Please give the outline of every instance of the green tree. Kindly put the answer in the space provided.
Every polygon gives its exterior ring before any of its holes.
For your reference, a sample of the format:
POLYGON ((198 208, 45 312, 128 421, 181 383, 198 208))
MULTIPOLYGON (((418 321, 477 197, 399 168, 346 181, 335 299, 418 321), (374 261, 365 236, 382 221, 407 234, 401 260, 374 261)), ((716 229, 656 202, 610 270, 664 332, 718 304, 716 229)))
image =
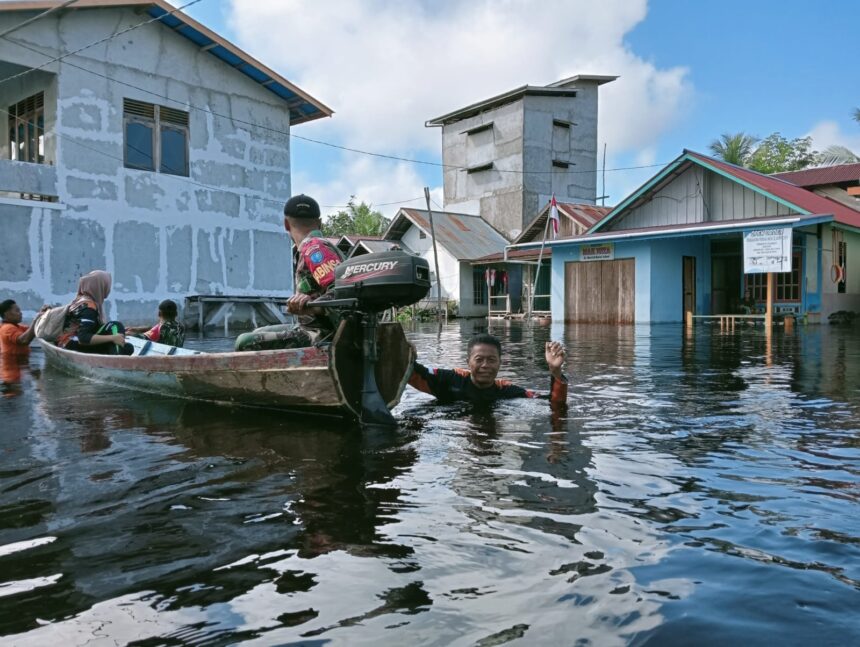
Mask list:
POLYGON ((323 232, 326 236, 333 237, 345 235, 378 236, 384 233, 390 221, 379 212, 363 201, 356 204, 355 196, 351 196, 346 208, 328 216, 323 226, 323 232))
POLYGON ((812 149, 812 138, 808 137, 789 140, 782 136, 778 131, 763 139, 748 159, 746 166, 761 173, 766 174, 800 170, 816 164, 820 155, 812 149))
POLYGON ((714 156, 726 162, 741 166, 746 166, 757 142, 759 141, 757 137, 741 132, 732 134, 728 133, 722 134, 719 139, 713 140, 709 147, 714 156))

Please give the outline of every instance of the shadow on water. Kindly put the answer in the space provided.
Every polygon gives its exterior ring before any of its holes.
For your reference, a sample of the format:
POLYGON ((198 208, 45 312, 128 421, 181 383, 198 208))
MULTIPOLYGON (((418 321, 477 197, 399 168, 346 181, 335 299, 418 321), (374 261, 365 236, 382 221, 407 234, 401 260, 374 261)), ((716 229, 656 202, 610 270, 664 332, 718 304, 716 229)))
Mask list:
MULTIPOLYGON (((860 630, 855 610, 860 604, 860 340, 855 331, 817 327, 766 337, 760 327, 725 333, 701 326, 691 335, 678 326, 524 326, 508 322, 455 322, 438 331, 434 325, 409 330, 422 362, 432 366, 463 366, 469 336, 487 330, 502 337, 506 358, 500 376, 535 388, 549 388, 542 352, 546 339, 564 339, 568 349, 569 407, 557 412, 540 400, 507 401, 485 409, 459 404, 439 406, 427 395, 408 390, 397 410, 399 430, 368 434, 325 420, 144 396, 42 370, 38 352, 1 399, 0 519, 0 633, 17 644, 86 644, 96 632, 136 644, 333 642, 399 644, 623 644, 770 643, 776 635, 800 643, 847 644, 860 630)), ((221 349, 219 340, 201 340, 208 350, 221 349)))
MULTIPOLYGON (((257 558, 225 569, 230 564, 254 556, 294 554, 305 561, 337 550, 366 557, 407 560, 410 548, 379 540, 378 529, 390 521, 386 516, 400 495, 396 488, 378 487, 411 465, 415 458, 410 433, 377 431, 365 436, 358 430, 263 410, 237 409, 151 396, 140 397, 108 386, 76 381, 51 369, 28 385, 34 406, 28 456, 18 468, 0 472, 3 501, 0 511, 4 545, 43 536, 57 539, 3 560, 4 581, 31 582, 32 590, 17 594, 14 607, 0 607, 0 632, 7 634, 38 627, 37 619, 59 619, 85 610, 100 601, 143 590, 163 600, 161 610, 226 602, 273 578, 257 558), (33 575, 61 578, 43 589, 33 575)), ((279 593, 313 585, 313 576, 286 573, 274 582, 279 593)))

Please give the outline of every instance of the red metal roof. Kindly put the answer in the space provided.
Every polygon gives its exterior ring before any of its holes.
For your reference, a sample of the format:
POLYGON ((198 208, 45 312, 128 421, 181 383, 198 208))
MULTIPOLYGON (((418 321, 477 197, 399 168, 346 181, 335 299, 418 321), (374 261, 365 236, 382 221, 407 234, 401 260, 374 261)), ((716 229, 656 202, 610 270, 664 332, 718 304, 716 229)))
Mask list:
MULTIPOLYGON (((582 232, 586 231, 612 211, 612 207, 607 207, 577 203, 557 202, 560 217, 565 217, 573 221, 574 225, 573 230, 582 232)), ((547 202, 532 222, 524 228, 523 232, 513 241, 514 244, 542 238, 550 208, 550 202, 547 202)))
POLYGON ((689 158, 699 161, 741 181, 754 186, 770 194, 796 206, 812 214, 823 215, 834 215, 834 221, 860 228, 860 212, 851 208, 782 179, 766 175, 688 150, 684 152, 689 158))
MULTIPOLYGON (((524 249, 508 249, 507 261, 537 261, 540 254, 540 247, 524 249)), ((485 264, 505 263, 504 252, 490 254, 471 262, 472 265, 485 264)), ((544 249, 542 259, 545 260, 551 258, 552 254, 552 248, 547 245, 544 249)))
POLYGON ((774 174, 771 176, 802 187, 813 187, 853 182, 860 183, 860 163, 854 163, 787 172, 774 174))

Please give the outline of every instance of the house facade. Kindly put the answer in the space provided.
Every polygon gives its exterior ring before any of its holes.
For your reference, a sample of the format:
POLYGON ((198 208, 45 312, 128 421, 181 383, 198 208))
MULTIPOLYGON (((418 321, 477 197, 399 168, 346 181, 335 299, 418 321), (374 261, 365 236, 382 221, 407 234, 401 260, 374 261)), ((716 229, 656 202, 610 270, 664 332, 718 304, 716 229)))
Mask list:
POLYGON ((83 0, 63 9, 60 2, 7 2, 0 4, 0 32, 35 18, 0 39, 0 105, 9 124, 0 134, 0 214, 5 232, 0 243, 0 291, 31 313, 43 303, 65 303, 74 296, 78 276, 94 269, 106 269, 114 277, 109 316, 131 323, 151 319, 160 299, 200 295, 287 297, 292 293, 290 244, 282 229, 282 205, 291 193, 289 132, 292 125, 331 115, 331 110, 290 82, 162 0, 114 2, 83 0))
MULTIPOLYGON (((816 323, 841 310, 860 310, 860 210, 853 207, 847 189, 839 199, 777 177, 764 175, 690 151, 685 152, 622 202, 584 234, 552 241, 552 318, 559 321, 607 323, 683 322, 687 313, 701 315, 736 314, 747 289, 760 308, 766 300, 766 274, 745 271, 744 234, 781 229, 791 244, 783 253, 790 258, 790 271, 775 274, 775 312, 790 313, 816 323)), ((520 243, 512 249, 535 249, 536 243, 520 243)))
POLYGON ((516 238, 539 210, 554 194, 559 201, 594 204, 596 197, 598 86, 616 80, 615 76, 578 75, 546 86, 524 86, 430 120, 425 125, 442 128, 442 157, 444 166, 444 210, 456 212, 479 214, 510 240, 516 238))
MULTIPOLYGON (((480 216, 446 212, 433 212, 433 225, 431 229, 430 216, 426 210, 401 208, 392 220, 383 236, 383 243, 396 242, 407 251, 427 259, 431 270, 431 288, 427 298, 435 304, 437 297, 437 289, 441 289, 441 300, 458 304, 458 317, 487 317, 490 305, 484 270, 474 268, 470 262, 492 253, 502 252, 507 243, 506 239, 480 216), (436 271, 432 239, 434 230, 437 244, 438 276, 436 271)), ((519 290, 520 275, 515 275, 510 278, 519 290)))

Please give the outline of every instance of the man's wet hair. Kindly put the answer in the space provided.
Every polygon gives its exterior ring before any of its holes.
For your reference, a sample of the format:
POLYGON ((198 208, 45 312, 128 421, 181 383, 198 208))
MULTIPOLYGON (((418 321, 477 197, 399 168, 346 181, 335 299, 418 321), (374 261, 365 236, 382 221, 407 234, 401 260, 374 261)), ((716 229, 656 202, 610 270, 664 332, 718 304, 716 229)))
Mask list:
POLYGON ((502 346, 500 340, 496 337, 490 334, 484 333, 480 333, 471 338, 468 344, 467 353, 467 357, 470 357, 474 346, 480 344, 495 346, 501 358, 502 352, 502 346))
POLYGON ((173 300, 167 299, 160 302, 158 306, 159 314, 164 317, 171 319, 175 319, 178 313, 177 304, 173 300))
POLYGON ((17 303, 13 299, 8 299, 0 302, 0 318, 5 318, 6 314, 9 309, 17 303))

